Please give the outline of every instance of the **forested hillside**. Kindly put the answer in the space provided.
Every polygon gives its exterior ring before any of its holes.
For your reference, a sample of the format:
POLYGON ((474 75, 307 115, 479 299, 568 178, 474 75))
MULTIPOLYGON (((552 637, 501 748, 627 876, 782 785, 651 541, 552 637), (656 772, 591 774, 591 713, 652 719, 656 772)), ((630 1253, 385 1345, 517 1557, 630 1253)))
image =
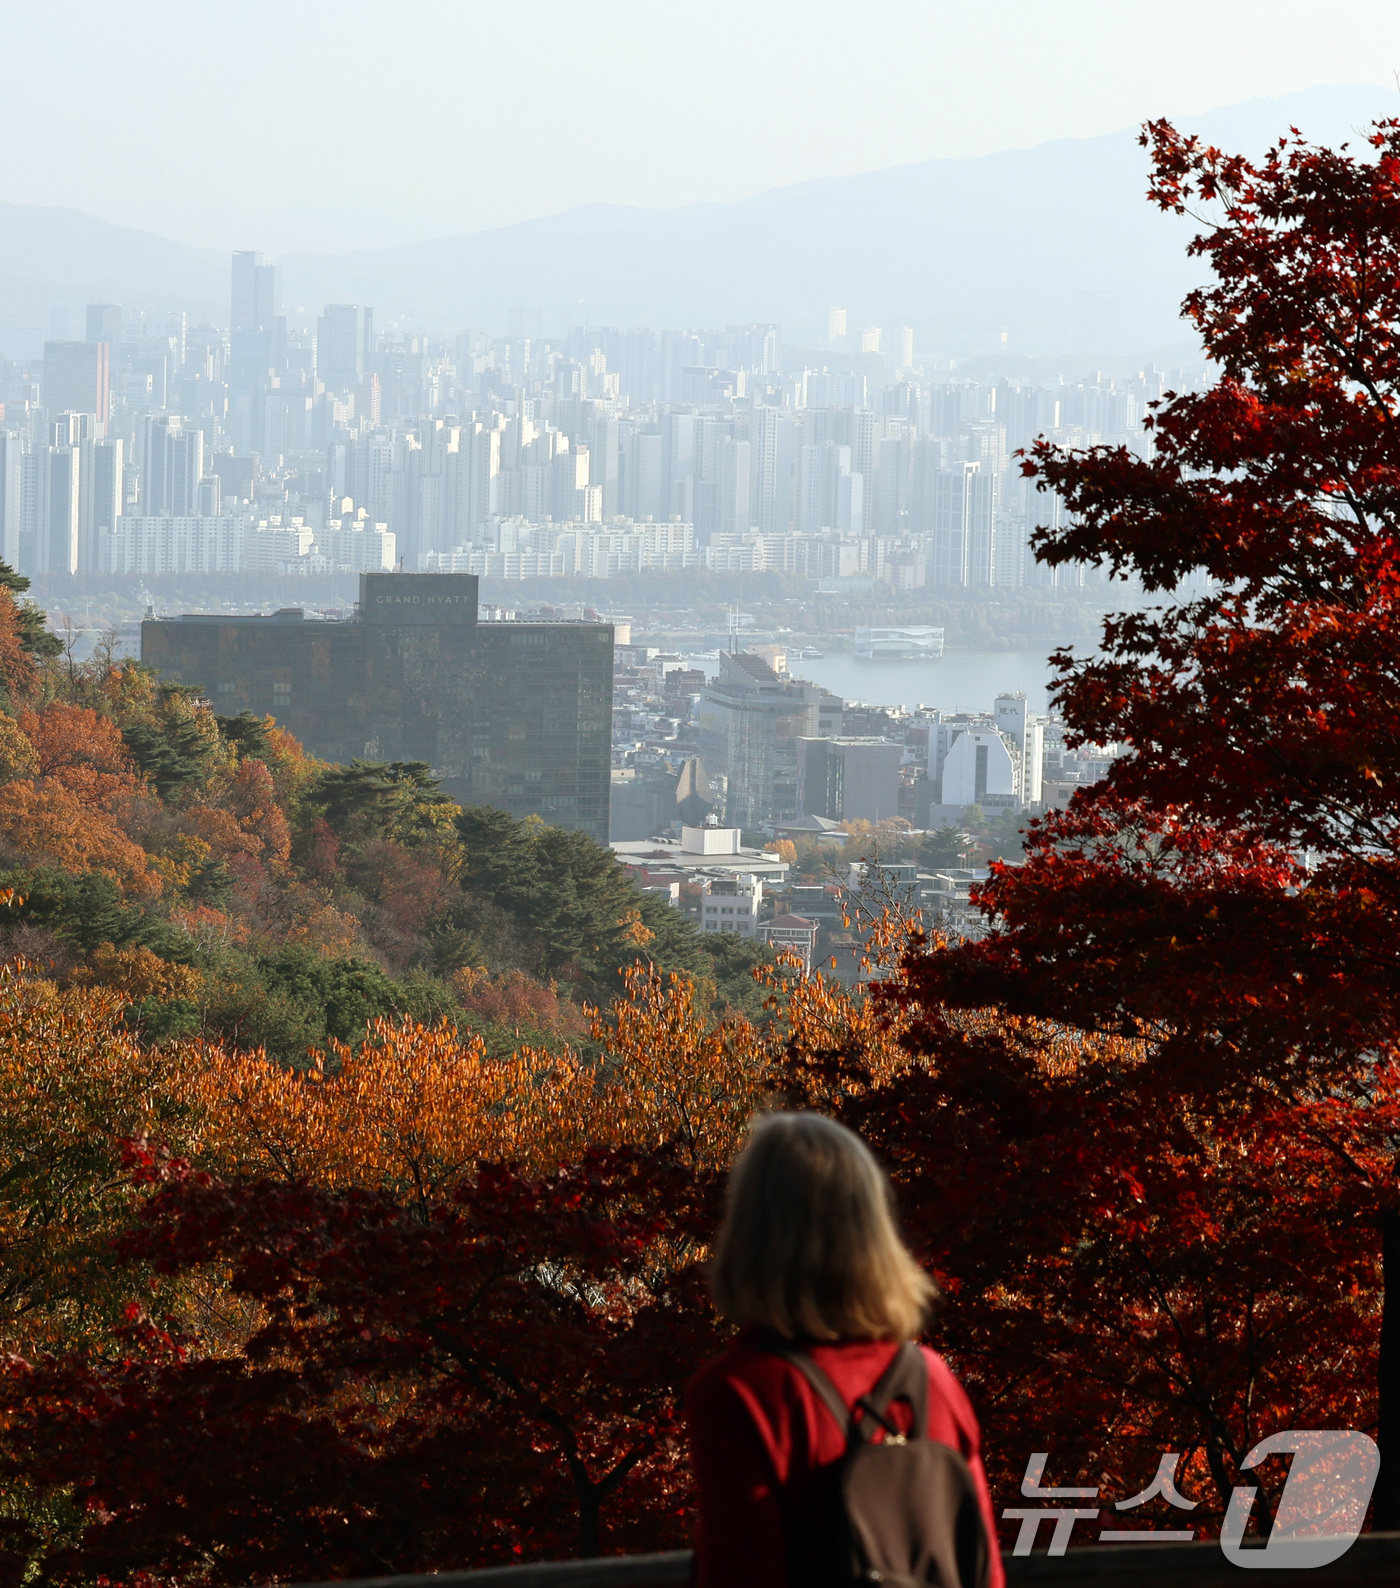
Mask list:
POLYGON ((106 985, 129 997, 129 1024, 149 1041, 194 1033, 298 1063, 329 1038, 354 1043, 370 1018, 407 1014, 480 1030, 497 1046, 519 1028, 581 1034, 584 1001, 605 1002, 616 989, 634 921, 645 927, 656 963, 697 973, 712 999, 756 1010, 751 968, 762 952, 731 938, 706 942, 683 917, 633 888, 621 868, 589 838, 485 809, 462 810, 440 793, 426 765, 320 764, 269 718, 219 718, 188 689, 164 684, 134 662, 72 665, 23 594, 24 582, 6 570, 0 604, 0 884, 15 894, 0 922, 0 946, 45 968, 61 985, 106 985))

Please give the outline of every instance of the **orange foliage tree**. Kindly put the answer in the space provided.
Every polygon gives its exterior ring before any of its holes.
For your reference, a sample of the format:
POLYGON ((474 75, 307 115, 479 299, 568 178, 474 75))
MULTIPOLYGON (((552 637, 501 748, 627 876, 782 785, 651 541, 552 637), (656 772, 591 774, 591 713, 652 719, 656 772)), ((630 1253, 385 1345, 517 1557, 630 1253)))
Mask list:
POLYGON ((0 586, 0 688, 11 708, 27 703, 39 692, 41 675, 26 645, 26 636, 19 606, 9 588, 0 586))
POLYGON ((151 897, 161 892, 161 879, 150 867, 145 853, 126 831, 130 804, 142 793, 143 783, 115 725, 92 709, 55 702, 39 710, 22 710, 17 722, 6 718, 0 736, 0 752, 11 780, 0 788, 0 836, 16 858, 73 871, 98 871, 108 876, 139 897, 151 897))
POLYGON ((38 776, 102 810, 111 810, 115 802, 139 793, 143 783, 115 723, 90 708, 54 702, 37 711, 22 711, 16 721, 34 749, 38 776))
POLYGON ((272 1176, 334 1188, 369 1187, 420 1200, 444 1196, 471 1176, 480 1161, 509 1161, 534 1172, 553 1170, 600 1138, 605 1108, 594 1070, 567 1049, 557 1054, 526 1048, 504 1060, 488 1060, 481 1038, 462 1038, 452 1026, 382 1019, 373 1023, 358 1049, 335 1042, 305 1070, 293 1070, 260 1054, 207 1050, 206 1062, 192 1079, 191 1106, 207 1123, 197 1160, 224 1173, 247 1177, 272 1176))
POLYGON ((14 856, 26 861, 53 865, 72 872, 95 871, 110 877, 138 899, 157 896, 163 888, 159 874, 149 866, 147 853, 127 836, 115 819, 56 783, 43 788, 28 780, 17 780, 0 787, 0 837, 14 856))

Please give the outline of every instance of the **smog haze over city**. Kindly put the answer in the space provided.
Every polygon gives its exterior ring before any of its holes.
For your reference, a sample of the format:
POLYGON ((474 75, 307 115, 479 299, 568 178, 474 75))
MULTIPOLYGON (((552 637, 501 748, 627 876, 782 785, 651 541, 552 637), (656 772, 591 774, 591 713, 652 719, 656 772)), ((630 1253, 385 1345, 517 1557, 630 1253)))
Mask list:
POLYGON ((1333 144, 1400 107, 1387 49, 1400 61, 1400 22, 1385 4, 1289 5, 1180 3, 1166 12, 1114 3, 883 4, 859 14, 830 4, 403 5, 254 3, 4 8, 6 106, 26 145, 0 180, 0 552, 85 650, 115 626, 134 655, 138 619, 187 611, 350 613, 364 571, 471 573, 492 612, 593 614, 708 677, 740 636, 827 687, 852 693, 851 667, 876 627, 925 636, 886 642, 892 667, 862 671, 859 693, 875 702, 969 708, 998 689, 1022 689, 1043 709, 1052 648, 1093 640, 1103 613, 1139 597, 1092 566, 1039 566, 1029 541, 1061 508, 1022 479, 1015 454, 1036 439, 1142 448, 1148 403, 1203 383, 1207 367, 1178 306, 1203 269, 1184 249, 1195 222, 1148 205, 1141 123, 1162 116, 1227 147, 1259 152, 1291 125, 1333 144))

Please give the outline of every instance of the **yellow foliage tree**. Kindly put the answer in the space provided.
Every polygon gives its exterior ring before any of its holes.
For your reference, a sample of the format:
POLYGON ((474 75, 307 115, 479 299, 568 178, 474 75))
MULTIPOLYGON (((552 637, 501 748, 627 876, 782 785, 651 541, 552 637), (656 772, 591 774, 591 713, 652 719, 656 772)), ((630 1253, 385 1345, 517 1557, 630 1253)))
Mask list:
POLYGON ((639 964, 623 971, 624 991, 607 1012, 595 1014, 593 1036, 602 1046, 607 1083, 600 1096, 601 1128, 610 1143, 650 1147, 673 1140, 696 1171, 714 1168, 731 1157, 750 1115, 771 1093, 774 1082, 771 1045, 752 1023, 736 1015, 712 1025, 699 1001, 692 977, 639 964))
POLYGON ((108 989, 60 988, 14 964, 0 968, 0 1337, 10 1350, 46 1349, 112 1323, 137 1286, 145 1290, 141 1277, 113 1266, 109 1239, 128 1223, 141 1194, 131 1188, 122 1162, 122 1139, 151 1137, 179 1151, 192 1144, 191 1080, 198 1067, 193 1045, 144 1046, 122 1025, 123 997, 108 989))
POLYGON ((39 775, 39 760, 33 745, 16 722, 10 716, 0 715, 0 781, 9 781, 15 778, 32 779, 39 775))
POLYGON ((154 998, 164 1001, 193 999, 198 996, 202 982, 201 974, 195 967, 176 964, 161 958, 147 947, 136 944, 118 948, 109 943, 101 943, 91 952, 86 965, 74 973, 72 980, 80 985, 86 983, 110 988, 130 1000, 154 998))
MULTIPOLYGON (((208 1049, 190 1101, 193 1114, 208 1122, 200 1158, 225 1173, 305 1178, 322 1184, 383 1186, 419 1197, 437 1195, 471 1173, 479 1160, 510 1160, 538 1173, 553 1169, 594 1145, 653 1147, 674 1143, 697 1174, 719 1170, 733 1156, 753 1111, 791 1095, 792 1077, 833 1051, 859 1051, 877 1084, 911 1061, 899 1044, 900 1026, 863 996, 819 975, 803 976, 795 959, 758 973, 769 989, 771 1020, 760 1026, 736 1015, 713 1021, 692 977, 640 963, 624 971, 624 992, 607 1011, 592 1011, 592 1035, 602 1051, 592 1062, 567 1045, 551 1050, 526 1044, 502 1059, 491 1058, 479 1037, 465 1038, 450 1026, 380 1019, 357 1050, 335 1043, 306 1070, 294 1071, 264 1055, 208 1049)), ((897 952, 902 936, 892 927, 871 949, 884 962, 897 952)), ((480 995, 489 978, 468 972, 462 991, 480 995)), ((815 1107, 828 1101, 814 1079, 805 1100, 815 1107)))

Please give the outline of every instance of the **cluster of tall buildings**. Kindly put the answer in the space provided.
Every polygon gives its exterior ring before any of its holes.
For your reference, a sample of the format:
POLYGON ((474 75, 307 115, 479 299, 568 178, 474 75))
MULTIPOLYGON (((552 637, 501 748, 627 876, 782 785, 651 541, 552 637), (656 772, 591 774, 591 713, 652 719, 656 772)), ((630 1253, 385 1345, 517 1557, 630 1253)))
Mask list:
POLYGON ((1032 709, 1024 692, 1004 691, 987 712, 950 712, 923 705, 908 709, 845 700, 791 672, 781 645, 721 653, 713 676, 689 667, 687 659, 647 645, 619 645, 614 700, 613 769, 613 839, 637 841, 671 825, 701 823, 708 815, 747 831, 823 834, 852 819, 879 823, 898 816, 919 830, 959 822, 973 805, 986 812, 1031 811, 1066 803, 1074 789, 1102 777, 1119 751, 1113 747, 1066 747, 1062 721, 1032 709))
POLYGON ((1026 554, 1031 529, 1058 516, 1058 502, 1027 488, 1013 455, 1041 433, 1070 446, 1112 441, 1143 447, 1142 416, 1168 379, 1152 368, 1130 380, 1059 383, 950 378, 945 360, 918 361, 911 329, 846 331, 845 311, 832 311, 826 348, 787 348, 771 323, 668 332, 582 327, 543 337, 522 310, 505 337, 469 329, 449 340, 377 327, 371 307, 334 303, 292 329, 281 305, 278 268, 241 252, 233 256, 228 326, 189 325, 181 314, 157 326, 114 305, 89 305, 83 340, 49 340, 40 363, 0 362, 0 556, 38 573, 229 571, 268 565, 271 530, 285 531, 284 571, 394 567, 524 578, 547 574, 596 578, 653 566, 785 572, 819 580, 868 580, 900 588, 981 589, 1094 578, 1086 569, 1039 571, 1026 554))
POLYGON ((881 733, 864 732, 855 715, 869 709, 853 706, 849 722, 845 702, 813 684, 789 676, 756 655, 722 654, 719 674, 702 688, 694 709, 698 755, 708 773, 722 777, 726 819, 737 826, 753 828, 803 817, 880 820, 901 815, 924 828, 937 806, 1027 809, 1042 804, 1047 719, 1029 710, 1023 693, 998 697, 992 714, 981 716, 919 709, 895 737, 889 728, 898 714, 881 712, 881 733))

